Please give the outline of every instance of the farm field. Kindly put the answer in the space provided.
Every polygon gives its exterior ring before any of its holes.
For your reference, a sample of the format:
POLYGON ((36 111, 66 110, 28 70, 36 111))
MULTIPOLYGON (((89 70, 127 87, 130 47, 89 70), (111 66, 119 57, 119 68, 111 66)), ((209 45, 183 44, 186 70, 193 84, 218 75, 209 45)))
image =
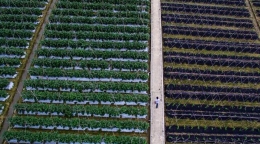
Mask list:
POLYGON ((23 1, 15 0, 10 1, 6 0, 0 0, 0 14, 1 12, 0 19, 0 115, 0 123, 1 127, 7 113, 10 104, 14 96, 19 81, 22 73, 26 64, 32 48, 35 39, 37 35, 38 31, 40 27, 40 23, 43 19, 48 1, 46 0, 38 0, 34 1, 24 0, 23 1))
POLYGON ((3 136, 6 142, 13 143, 105 143, 144 144, 149 143, 149 91, 149 73, 150 7, 150 1, 146 0, 134 0, 130 1, 124 0, 108 0, 104 2, 103 0, 60 0, 55 3, 56 7, 52 9, 50 17, 41 41, 29 70, 27 78, 24 82, 24 88, 21 94, 21 98, 15 106, 14 116, 10 118, 10 128, 3 136))
POLYGON ((163 45, 165 102, 165 125, 166 143, 259 143, 260 139, 259 132, 259 121, 260 117, 259 112, 260 73, 259 66, 260 62, 259 39, 259 14, 256 13, 259 11, 259 2, 255 1, 234 0, 230 1, 218 0, 161 0, 162 18, 163 45))

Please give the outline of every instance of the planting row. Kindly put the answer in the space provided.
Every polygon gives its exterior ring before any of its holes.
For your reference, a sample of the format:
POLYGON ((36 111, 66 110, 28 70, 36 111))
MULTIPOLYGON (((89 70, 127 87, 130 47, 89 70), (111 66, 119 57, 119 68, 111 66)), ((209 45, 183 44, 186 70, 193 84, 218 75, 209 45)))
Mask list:
POLYGON ((46 40, 47 38, 52 39, 56 38, 61 39, 82 39, 103 40, 107 40, 126 41, 148 41, 149 37, 149 34, 145 34, 141 33, 137 34, 121 33, 117 33, 97 32, 77 31, 79 32, 67 31, 61 31, 47 30, 49 31, 45 31, 46 40))
MULTIPOLYGON (((141 5, 150 5, 150 1, 148 0, 130 0, 132 1, 124 0, 119 0, 121 1, 117 0, 107 0, 104 2, 111 4, 126 4, 141 5)), ((98 3, 102 3, 105 1, 101 0, 83 0, 84 2, 95 3, 93 2, 98 3)), ((63 2, 82 2, 82 0, 63 0, 63 2)))
POLYGON ((164 77, 170 79, 182 79, 182 80, 186 79, 193 80, 210 81, 219 81, 224 83, 228 82, 239 83, 258 83, 260 82, 260 78, 256 76, 249 76, 247 77, 243 76, 239 76, 221 75, 204 74, 200 73, 190 73, 176 72, 173 72, 169 73, 164 73, 164 77))
POLYGON ((177 52, 164 52, 164 54, 163 52, 164 56, 183 56, 198 57, 211 57, 213 59, 217 59, 215 58, 222 59, 227 59, 227 58, 231 60, 232 59, 236 59, 248 61, 246 60, 260 60, 260 57, 256 57, 242 56, 235 56, 237 55, 233 56, 223 55, 209 54, 197 53, 193 53, 177 52))
POLYGON ((168 22, 183 23, 195 24, 202 25, 210 25, 225 26, 236 27, 241 28, 239 27, 249 28, 253 28, 253 24, 251 20, 249 19, 239 19, 223 17, 215 17, 203 16, 189 15, 171 14, 162 14, 162 21, 168 22))
MULTIPOLYGON (((74 59, 80 59, 78 58, 85 59, 110 59, 122 61, 147 61, 149 57, 147 53, 148 52, 143 52, 123 51, 95 51, 91 50, 75 49, 71 50, 55 49, 39 49, 37 52, 38 58, 44 58, 48 57, 49 58, 74 59)), ((12 53, 12 52, 16 54, 16 51, 14 51, 14 52, 9 49, 5 51, 7 52, 6 53, 12 53)), ((0 54, 5 52, 3 48, 3 51, 0 47, 0 54)))
MULTIPOLYGON (((42 78, 41 76, 54 77, 60 77, 79 78, 84 78, 93 79, 97 78, 99 79, 106 78, 111 79, 109 78, 124 80, 134 80, 147 81, 149 77, 147 73, 143 72, 139 72, 135 73, 131 72, 127 72, 109 71, 96 71, 78 70, 64 70, 57 68, 52 69, 48 68, 47 69, 37 68, 31 68, 29 73, 30 73, 32 79, 32 76, 39 76, 38 78, 40 79, 42 78)), ((0 69, 0 76, 1 74, 1 67, 0 69)))
MULTIPOLYGON (((80 82, 67 81, 65 82, 61 80, 26 80, 25 82, 25 86, 28 90, 32 89, 33 90, 37 89, 42 90, 59 91, 57 90, 61 89, 61 91, 68 91, 72 90, 81 92, 98 91, 112 91, 110 92, 119 91, 124 93, 130 91, 131 91, 132 94, 133 92, 140 93, 146 93, 146 92, 148 89, 148 85, 145 83, 133 83, 113 82, 95 82, 95 84, 91 82, 80 82)), ((6 83, 3 84, 3 85, 4 86, 6 83)))
POLYGON ((256 93, 260 93, 260 89, 248 88, 238 88, 238 86, 236 87, 222 87, 208 86, 192 85, 184 85, 186 84, 180 85, 172 84, 168 84, 166 85, 165 86, 165 90, 176 90, 193 91, 200 91, 209 92, 213 92, 234 93, 250 93, 248 94, 256 93))
POLYGON ((167 3, 162 3, 161 6, 162 6, 162 10, 168 11, 181 12, 187 12, 201 14, 206 14, 223 15, 227 15, 241 17, 249 17, 250 15, 247 9, 243 8, 224 7, 217 6, 219 7, 213 6, 208 6, 198 5, 192 4, 194 5, 189 4, 185 4, 167 3))
POLYGON ((127 4, 115 4, 104 2, 96 2, 98 3, 92 2, 83 2, 85 3, 75 2, 62 1, 57 3, 57 7, 65 9, 79 9, 96 10, 107 10, 124 11, 140 11, 138 12, 146 11, 147 13, 150 9, 150 7, 148 6, 147 5, 151 2, 147 1, 143 3, 139 6, 135 4, 132 4, 131 2, 127 4))
POLYGON ((164 47, 165 46, 172 48, 174 47, 188 49, 203 50, 225 51, 227 51, 243 52, 248 53, 260 53, 259 44, 253 43, 244 43, 236 42, 238 43, 233 42, 215 41, 196 40, 186 39, 179 39, 167 38, 163 38, 164 47))
MULTIPOLYGON (((213 66, 211 65, 220 66, 238 67, 241 67, 246 68, 244 67, 253 68, 259 68, 260 65, 259 60, 243 60, 237 59, 219 58, 204 57, 198 56, 200 57, 192 56, 186 56, 182 55, 184 56, 168 56, 164 57, 164 61, 170 63, 174 62, 175 63, 182 63, 193 64, 204 65, 213 66)), ((172 54, 174 54, 173 52, 172 54)))
POLYGON ((63 40, 44 40, 41 42, 43 46, 48 48, 52 47, 53 48, 57 48, 62 49, 60 48, 67 49, 79 49, 77 48, 89 49, 93 48, 94 49, 104 49, 111 50, 109 49, 121 50, 119 49, 126 50, 146 50, 147 46, 147 44, 146 43, 134 42, 120 42, 106 41, 102 41, 102 43, 98 41, 94 41, 78 40, 77 41, 71 40, 61 39, 63 40))
MULTIPOLYGON (((127 71, 133 70, 134 71, 138 70, 145 71, 148 69, 148 64, 144 62, 139 62, 121 61, 111 61, 93 60, 85 61, 67 60, 53 59, 49 59, 45 58, 47 59, 37 59, 33 60, 33 63, 34 67, 53 68, 67 68, 86 69, 92 69, 96 68, 101 69, 105 69, 118 70, 127 69, 127 71)), ((1 65, 1 60, 0 63, 1 65)))
POLYGON ((21 22, 32 23, 37 24, 38 22, 37 23, 38 16, 32 15, 17 15, 5 14, 1 14, 0 17, 1 22, 21 22))
MULTIPOLYGON (((37 91, 23 91, 22 94, 22 98, 24 102, 31 102, 52 103, 69 103, 70 105, 71 101, 72 101, 77 104, 85 104, 89 103, 94 104, 102 104, 104 103, 109 104, 108 102, 115 105, 123 105, 127 104, 128 105, 133 105, 142 104, 146 105, 149 100, 149 96, 148 96, 144 94, 122 94, 116 93, 112 94, 106 93, 87 93, 73 92, 69 92, 61 93, 57 92, 37 91)), ((2 92, 1 95, 6 96, 6 93, 2 92)))
MULTIPOLYGON (((96 24, 94 25, 90 24, 86 24, 74 25, 67 23, 60 23, 58 24, 52 23, 46 26, 48 30, 63 31, 85 31, 102 32, 110 32, 127 33, 148 33, 150 32, 149 27, 145 26, 134 26, 136 27, 131 26, 123 25, 125 26, 115 25, 110 25, 96 24)), ((0 27, 1 29, 1 24, 0 27)))
POLYGON ((146 132, 149 127, 149 125, 147 122, 131 120, 99 120, 99 121, 92 119, 71 118, 69 119, 57 117, 43 117, 21 116, 15 116, 11 118, 10 119, 10 125, 15 128, 22 128, 43 129, 50 129, 71 130, 81 130, 98 131, 102 129, 102 131, 110 131, 114 132, 118 131, 125 132, 142 132, 140 133, 146 132))
POLYGON ((165 96, 170 98, 177 99, 199 99, 208 100, 225 101, 223 100, 230 101, 249 102, 260 102, 260 98, 258 94, 254 93, 249 93, 251 94, 245 93, 238 93, 220 92, 214 92, 196 91, 188 91, 176 90, 170 91, 172 90, 169 90, 165 91, 165 96))
POLYGON ((212 70, 203 70, 199 69, 185 68, 176 68, 168 67, 164 67, 164 72, 167 73, 175 72, 188 73, 199 73, 204 74, 221 75, 238 76, 250 77, 249 76, 255 77, 253 76, 259 77, 260 75, 260 73, 258 72, 247 72, 249 73, 245 72, 232 71, 228 71, 212 70))
POLYGON ((39 132, 19 131, 8 131, 4 133, 3 138, 10 143, 20 143, 24 142, 29 143, 35 142, 36 143, 103 143, 101 142, 108 143, 115 143, 134 144, 147 144, 146 139, 141 137, 131 136, 117 136, 99 135, 79 134, 60 134, 56 132, 39 132))
POLYGON ((25 14, 25 13, 29 15, 29 14, 34 15, 38 15, 38 16, 42 14, 41 10, 40 10, 37 8, 31 8, 25 7, 21 9, 20 7, 18 8, 2 8, 0 11, 1 14, 12 14, 14 15, 25 14))
MULTIPOLYGON (((207 3, 211 4, 226 5, 232 5, 241 6, 245 6, 245 4, 244 0, 234 0, 230 1, 222 0, 176 0, 182 2, 186 2, 201 3, 207 3)), ((173 0, 164 0, 167 2, 173 2, 173 0)))
POLYGON ((124 118, 145 118, 148 112, 146 107, 140 107, 142 108, 125 106, 119 107, 104 106, 82 105, 76 105, 72 106, 65 104, 58 104, 60 105, 54 104, 41 104, 35 103, 31 104, 25 103, 21 103, 23 104, 16 104, 15 108, 19 115, 23 114, 24 115, 64 115, 70 117, 74 115, 82 116, 107 117, 115 117, 119 118, 121 114, 123 119, 124 118))
POLYGON ((162 29, 163 29, 162 32, 167 34, 180 35, 201 36, 199 37, 221 37, 228 38, 245 39, 258 39, 258 35, 253 31, 232 30, 225 30, 206 28, 196 28, 192 27, 174 26, 163 26, 162 29))
POLYGON ((137 11, 119 11, 115 13, 114 10, 97 10, 99 11, 87 10, 83 11, 80 9, 57 9, 51 12, 55 15, 65 16, 63 15, 80 16, 93 17, 97 16, 102 17, 119 17, 124 18, 122 17, 134 18, 139 17, 137 18, 144 19, 149 19, 149 13, 144 13, 137 11))
POLYGON ((21 30, 5 29, 1 29, 0 32, 0 37, 16 38, 18 37, 21 38, 31 38, 33 34, 32 31, 28 30, 23 30, 25 29, 21 30))
POLYGON ((188 143, 192 142, 201 143, 259 143, 260 141, 260 137, 254 136, 248 136, 240 135, 236 136, 224 135, 203 135, 200 133, 188 134, 190 133, 180 134, 174 134, 168 133, 170 134, 165 134, 167 135, 166 138, 167 142, 176 143, 188 143))
POLYGON ((177 132, 194 133, 199 133, 216 134, 230 134, 243 135, 247 135, 251 134, 256 135, 259 133, 259 129, 257 128, 248 128, 238 127, 234 128, 228 127, 222 127, 214 126, 216 127, 208 126, 203 127, 183 126, 179 126, 173 125, 171 126, 166 126, 166 130, 169 132, 174 132, 179 133, 177 132))
POLYGON ((89 17, 79 16, 75 17, 67 16, 57 16, 52 15, 51 17, 50 15, 50 22, 53 23, 77 23, 97 24, 115 24, 132 25, 147 25, 151 22, 147 19, 141 19, 137 17, 138 18, 122 18, 104 17, 89 17))
POLYGON ((22 7, 21 11, 23 9, 25 8, 23 7, 34 7, 32 8, 40 7, 44 7, 46 3, 44 0, 28 1, 29 0, 22 1, 16 0, 8 1, 2 0, 1 2, 0 0, 0 5, 3 7, 22 7))

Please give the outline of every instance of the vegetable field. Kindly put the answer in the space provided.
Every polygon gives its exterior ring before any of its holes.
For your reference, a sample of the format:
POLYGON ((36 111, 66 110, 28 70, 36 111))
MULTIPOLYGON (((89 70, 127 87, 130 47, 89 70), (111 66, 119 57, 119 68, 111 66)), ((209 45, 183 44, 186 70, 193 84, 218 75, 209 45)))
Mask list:
MULTIPOLYGON (((24 83, 24 89, 21 95, 21 99, 15 107, 15 114, 10 120, 10 130, 4 134, 4 139, 11 143, 30 143, 105 143, 144 144, 149 143, 149 97, 148 93, 149 89, 149 64, 150 14, 150 1, 146 0, 105 0, 58 0, 49 19, 49 23, 46 27, 43 37, 34 57, 28 76, 24 83)), ((17 65, 13 58, 8 61, 17 65)))
MULTIPOLYGON (((0 109, 1 119, 5 117, 6 113, 14 95, 21 75, 24 68, 29 55, 32 48, 33 39, 35 38, 38 27, 39 29, 39 24, 42 19, 43 14, 47 1, 43 0, 38 0, 34 1, 24 0, 23 1, 15 0, 10 1, 8 0, 0 0, 0 14, 1 12, 0 19, 0 103, 1 111, 0 109)), ((0 124, 2 126, 2 119, 0 124)))
POLYGON ((243 0, 234 0, 230 1, 218 0, 162 0, 161 6, 162 12, 162 25, 163 39, 164 69, 166 136, 167 143, 260 143, 259 131, 260 125, 259 121, 260 117, 259 112, 260 73, 259 66, 260 61, 259 40, 259 28, 258 21, 259 2, 253 0, 248 2, 243 0))

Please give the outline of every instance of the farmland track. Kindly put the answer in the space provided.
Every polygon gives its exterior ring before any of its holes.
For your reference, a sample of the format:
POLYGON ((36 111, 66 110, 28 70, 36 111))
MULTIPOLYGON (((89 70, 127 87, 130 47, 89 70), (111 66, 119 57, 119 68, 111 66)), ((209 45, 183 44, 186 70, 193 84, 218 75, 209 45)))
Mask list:
POLYGON ((151 9, 151 64, 150 62, 151 72, 150 88, 151 94, 151 103, 150 107, 151 111, 151 118, 150 139, 150 144, 161 144, 165 143, 164 121, 164 107, 163 84, 162 79, 163 81, 163 76, 162 45, 162 41, 161 20, 161 14, 160 1, 154 0, 152 0, 151 9), (159 105, 158 109, 155 109, 155 105, 154 102, 157 96, 158 96, 161 101, 159 105))
POLYGON ((20 98, 24 83, 25 78, 26 79, 28 72, 29 69, 32 62, 33 57, 34 59, 35 50, 37 49, 41 39, 44 32, 45 27, 48 22, 48 19, 51 13, 51 11, 55 4, 57 0, 50 0, 47 6, 46 7, 46 12, 43 17, 43 20, 40 26, 40 30, 37 35, 37 37, 33 43, 33 49, 32 49, 28 59, 24 70, 21 77, 15 94, 11 104, 10 103, 9 108, 5 119, 4 120, 3 126, 0 133, 1 137, 0 138, 0 143, 3 143, 4 140, 3 137, 2 138, 4 132, 8 130, 9 124, 9 118, 12 117, 14 111, 14 107, 16 103, 17 103, 20 98))

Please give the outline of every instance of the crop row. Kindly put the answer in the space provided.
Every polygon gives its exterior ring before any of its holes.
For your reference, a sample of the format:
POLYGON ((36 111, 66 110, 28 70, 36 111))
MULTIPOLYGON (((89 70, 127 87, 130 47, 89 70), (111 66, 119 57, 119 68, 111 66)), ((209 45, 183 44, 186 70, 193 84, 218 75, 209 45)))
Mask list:
MULTIPOLYGON (((232 5, 241 6, 245 6, 245 2, 242 0, 234 0, 230 1, 222 0, 216 0, 210 1, 212 0, 208 1, 210 0, 178 0, 176 1, 186 2, 201 3, 217 4, 218 5, 232 5)), ((173 2, 173 0, 164 0, 167 2, 173 2)))
POLYGON ((5 98, 9 95, 8 94, 5 90, 0 90, 0 98, 5 98))
POLYGON ((243 8, 234 8, 230 7, 210 6, 197 5, 185 4, 167 3, 162 3, 161 6, 162 6, 162 10, 168 11, 181 12, 187 12, 201 14, 206 14, 223 15, 228 15, 242 17, 249 17, 250 15, 247 9, 243 8))
POLYGON ((21 104, 16 104, 15 108, 19 115, 20 114, 27 114, 25 113, 26 111, 28 115, 28 112, 33 113, 40 115, 39 113, 43 112, 46 113, 52 113, 63 114, 66 116, 71 116, 75 114, 77 115, 84 114, 91 116, 92 115, 98 115, 102 116, 107 114, 111 117, 116 117, 121 115, 119 114, 125 114, 137 116, 138 115, 140 116, 147 115, 148 112, 146 107, 139 107, 141 108, 135 107, 124 106, 120 107, 103 106, 83 105, 76 105, 72 106, 65 104, 59 104, 61 105, 53 104, 39 104, 35 103, 31 104, 23 103, 21 104))
POLYGON ((258 94, 254 93, 249 94, 247 93, 233 93, 225 92, 227 93, 221 92, 214 92, 196 91, 188 91, 176 90, 172 91, 168 90, 166 91, 165 92, 165 96, 170 98, 177 99, 196 99, 211 100, 222 101, 226 100, 227 101, 236 101, 243 102, 247 101, 252 102, 260 102, 260 98, 258 94))
POLYGON ((1 68, 0 66, 0 77, 6 75, 12 75, 16 74, 16 69, 12 67, 5 67, 1 68))
POLYGON ((252 136, 236 135, 238 136, 222 135, 203 135, 200 133, 191 134, 187 133, 185 133, 181 135, 179 134, 166 134, 166 140, 167 142, 176 143, 197 143, 259 143, 260 141, 260 137, 252 136))
MULTIPOLYGON (((124 59, 143 60, 148 60, 149 56, 147 53, 148 52, 143 52, 125 51, 95 51, 91 50, 75 49, 71 50, 55 49, 39 49, 37 52, 38 58, 40 57, 38 56, 49 57, 63 57, 61 58, 68 57, 72 58, 75 57, 85 58, 89 58, 96 59, 94 58, 101 59, 112 59, 116 58, 120 59, 124 59)), ((0 54, 5 52, 6 50, 6 53, 10 53, 14 54, 19 53, 14 50, 14 51, 7 49, 8 50, 2 49, 0 47, 0 54)))
POLYGON ((10 55, 23 56, 25 54, 24 50, 18 48, 12 47, 0 47, 0 55, 10 55))
POLYGON ((243 76, 239 76, 221 75, 204 74, 198 73, 189 73, 175 72, 173 73, 164 73, 164 77, 166 78, 173 79, 182 79, 182 80, 186 79, 193 80, 210 81, 219 81, 224 83, 225 82, 242 83, 258 83, 260 82, 260 78, 255 76, 247 77, 243 76))
POLYGON ((26 29, 31 30, 35 29, 36 25, 33 23, 24 22, 22 23, 6 22, 1 22, 0 29, 26 29))
MULTIPOLYGON (((68 101, 82 102, 87 101, 99 102, 109 102, 113 103, 118 102, 133 102, 137 103, 139 102, 143 103, 147 103, 149 99, 150 98, 146 95, 142 94, 122 94, 116 93, 112 94, 106 93, 89 93, 69 92, 61 93, 57 92, 37 91, 23 91, 22 93, 22 97, 24 101, 29 100, 33 100, 37 102, 46 100, 63 102, 68 101)), ((1 95, 5 95, 4 93, 1 95)))
POLYGON ((164 46, 171 47, 171 48, 174 47, 188 49, 203 50, 225 51, 227 51, 243 52, 248 53, 260 53, 260 49, 258 48, 260 45, 255 43, 241 43, 237 42, 237 43, 232 42, 214 41, 197 40, 185 39, 177 39, 167 38, 163 38, 163 42, 164 46))
POLYGON ((119 130, 127 129, 129 130, 134 129, 138 129, 142 131, 147 131, 148 127, 149 129, 149 124, 146 122, 141 121, 125 120, 117 121, 119 120, 99 120, 99 121, 91 119, 71 118, 69 119, 57 117, 51 117, 53 118, 45 117, 24 116, 15 116, 11 118, 10 119, 10 125, 14 127, 20 126, 22 127, 39 126, 41 126, 36 129, 46 129, 44 128, 45 126, 47 130, 49 126, 50 127, 61 127, 66 129, 67 131, 70 127, 71 129, 75 128, 79 128, 91 130, 95 129, 108 128, 115 128, 119 130))
MULTIPOLYGON (((51 17, 50 15, 50 22, 53 23, 75 23, 82 24, 80 23, 86 24, 84 23, 91 24, 117 24, 138 25, 147 25, 151 22, 147 19, 143 19, 136 17, 138 18, 123 18, 105 17, 99 17, 95 18, 91 17, 77 16, 79 17, 61 16, 56 16, 52 15, 51 17)), ((1 21, 1 16, 0 19, 1 21)))
POLYGON ((134 144, 147 144, 146 139, 141 137, 131 136, 118 136, 112 135, 114 136, 100 135, 78 134, 60 134, 56 132, 39 132, 19 131, 8 131, 4 133, 3 138, 8 141, 11 142, 18 143, 23 141, 32 142, 41 142, 46 143, 50 142, 59 143, 78 143, 76 142, 83 143, 99 143, 103 142, 108 143, 115 143, 134 144))
MULTIPOLYGON (((63 31, 85 31, 102 32, 110 32, 127 33, 148 33, 150 32, 149 27, 145 26, 138 26, 134 27, 126 25, 122 26, 115 25, 111 25, 93 24, 88 24, 74 25, 66 23, 60 23, 58 24, 52 23, 46 26, 48 30, 63 31)), ((1 29, 1 24, 0 27, 1 29)))
POLYGON ((225 127, 215 127, 209 126, 205 127, 201 127, 183 126, 179 126, 173 125, 171 126, 167 126, 166 129, 169 132, 174 132, 179 133, 177 132, 194 133, 199 133, 216 134, 235 134, 239 135, 248 134, 253 134, 257 135, 258 132, 259 134, 259 129, 257 128, 244 128, 240 127, 235 128, 225 127))
POLYGON ((260 93, 260 89, 248 88, 243 88, 233 87, 231 88, 227 87, 223 87, 207 86, 190 85, 183 85, 167 84, 169 85, 165 85, 165 89, 166 91, 171 90, 176 90, 193 91, 197 91, 212 92, 216 92, 220 93, 218 92, 229 93, 250 93, 248 94, 256 93, 260 93))
POLYGON ((5 14, 1 14, 0 17, 0 21, 3 22, 21 22, 30 23, 28 22, 32 23, 36 23, 38 18, 37 16, 33 15, 19 15, 5 14))
POLYGON ((143 19, 149 19, 150 17, 149 13, 144 13, 136 11, 119 11, 115 13, 113 10, 97 10, 99 11, 87 10, 83 11, 80 9, 57 9, 53 11, 52 14, 62 16, 66 15, 67 16, 69 15, 74 16, 78 16, 95 17, 95 16, 102 17, 118 17, 122 18, 124 17, 133 18, 137 17, 143 19))
POLYGON ((45 2, 41 0, 42 1, 25 1, 14 0, 10 1, 0 1, 0 5, 3 7, 23 7, 21 8, 28 7, 34 7, 32 8, 39 7, 43 7, 45 6, 45 2))
POLYGON ((13 66, 17 67, 15 66, 20 65, 21 62, 20 61, 18 58, 0 58, 0 66, 4 66, 2 65, 7 66, 11 66, 11 67, 13 66))
POLYGON ((1 29, 0 32, 0 37, 14 37, 19 38, 17 37, 22 38, 28 38, 32 37, 33 34, 32 31, 26 30, 21 30, 5 29, 1 29))
POLYGON ((206 28, 200 28, 177 26, 163 26, 162 28, 163 33, 177 35, 188 35, 193 36, 210 37, 221 37, 228 38, 245 39, 249 39, 253 40, 254 39, 258 39, 258 35, 253 31, 235 30, 225 30, 206 28))
POLYGON ((76 2, 71 2, 63 1, 65 2, 61 2, 57 3, 57 7, 65 9, 79 9, 96 10, 108 10, 125 11, 146 11, 146 12, 150 10, 150 7, 144 5, 139 7, 137 5, 133 4, 112 4, 104 2, 96 3, 76 2))
POLYGON ((12 39, 0 38, 0 46, 9 47, 24 47, 24 49, 27 45, 28 44, 26 40, 24 39, 12 39))
POLYGON ((242 56, 235 56, 237 55, 233 56, 224 55, 216 54, 209 54, 197 53, 193 53, 177 52, 169 52, 165 51, 163 54, 165 55, 163 56, 183 56, 198 57, 211 57, 213 59, 219 58, 220 59, 226 59, 235 60, 233 59, 242 60, 246 60, 244 61, 251 60, 260 60, 260 57, 256 57, 242 56))
MULTIPOLYGON (((149 5, 150 3, 150 1, 148 0, 130 0, 132 1, 126 0, 108 0, 104 1, 107 3, 112 4, 126 4, 141 5, 149 5)), ((80 0, 63 0, 62 2, 82 2, 97 3, 104 3, 104 2, 103 0, 82 0, 84 1, 80 0)))
POLYGON ((102 40, 110 40, 127 41, 131 41, 129 40, 138 41, 148 41, 149 37, 150 37, 149 34, 138 33, 138 34, 120 33, 116 33, 98 32, 92 32, 80 31, 76 32, 70 31, 55 31, 51 30, 53 31, 45 31, 45 35, 46 39, 49 38, 53 38, 70 39, 85 39, 102 40))
POLYGON ((164 56, 164 61, 167 62, 183 63, 192 64, 205 65, 212 66, 210 65, 224 66, 237 67, 241 67, 258 68, 260 64, 259 61, 259 60, 247 60, 231 59, 227 59, 229 58, 223 59, 225 58, 220 59, 214 58, 216 59, 209 57, 200 57, 178 56, 166 56, 165 58, 164 56))
POLYGON ((25 87, 40 88, 45 88, 58 89, 62 88, 67 89, 74 89, 81 92, 84 90, 91 90, 93 91, 98 89, 102 91, 110 90, 117 91, 124 91, 124 92, 128 90, 141 92, 143 91, 147 91, 148 89, 148 85, 145 83, 131 83, 115 82, 111 82, 107 83, 103 82, 94 82, 96 83, 88 82, 84 82, 78 83, 80 82, 67 81, 65 82, 61 80, 26 80, 25 83, 25 87))
POLYGON ((164 67, 164 71, 165 73, 172 72, 190 73, 197 73, 204 74, 221 75, 238 76, 246 76, 244 77, 253 76, 259 77, 260 75, 260 73, 256 72, 248 72, 250 73, 245 72, 229 71, 212 70, 205 70, 184 68, 176 68, 168 67, 164 67))
MULTIPOLYGON (((121 61, 114 61, 108 62, 110 61, 95 60, 83 61, 69 60, 51 59, 37 59, 33 60, 33 65, 37 65, 37 67, 41 67, 58 68, 62 67, 65 68, 74 68, 76 67, 84 69, 93 68, 109 69, 109 68, 113 69, 117 69, 122 70, 120 69, 137 70, 142 70, 146 71, 148 68, 148 64, 144 62, 131 62, 125 61, 127 62, 121 61)), ((1 60, 0 63, 1 65, 1 60)))
POLYGON ((43 14, 42 13, 40 9, 38 8, 30 8, 26 7, 20 8, 21 7, 17 8, 4 8, 0 9, 0 13, 3 14, 11 14, 15 15, 24 14, 39 15, 43 14))
MULTIPOLYGON (((57 68, 49 68, 45 69, 37 68, 31 68, 29 72, 31 76, 40 76, 59 77, 70 77, 89 78, 119 78, 124 80, 135 79, 147 80, 149 77, 147 73, 143 72, 137 72, 135 73, 131 72, 127 72, 109 71, 96 71, 78 70, 64 70, 57 68)), ((1 68, 0 70, 0 76, 1 74, 1 68)))
POLYGON ((4 79, 0 78, 0 90, 3 89, 4 89, 8 86, 9 82, 7 79, 4 79))
POLYGON ((195 24, 204 25, 210 25, 227 26, 236 27, 253 28, 253 26, 252 21, 251 21, 248 19, 238 19, 240 20, 233 18, 229 18, 215 17, 190 15, 171 14, 170 14, 162 14, 162 21, 168 22, 183 23, 195 24))
POLYGON ((101 42, 103 43, 96 41, 97 42, 91 41, 91 42, 83 40, 74 41, 72 40, 44 40, 41 42, 43 46, 48 47, 61 48, 65 48, 65 49, 69 47, 70 48, 76 49, 77 48, 85 48, 83 49, 90 48, 94 48, 111 49, 119 49, 136 50, 142 50, 146 48, 147 48, 147 44, 143 43, 135 42, 121 42, 105 41, 101 42))

